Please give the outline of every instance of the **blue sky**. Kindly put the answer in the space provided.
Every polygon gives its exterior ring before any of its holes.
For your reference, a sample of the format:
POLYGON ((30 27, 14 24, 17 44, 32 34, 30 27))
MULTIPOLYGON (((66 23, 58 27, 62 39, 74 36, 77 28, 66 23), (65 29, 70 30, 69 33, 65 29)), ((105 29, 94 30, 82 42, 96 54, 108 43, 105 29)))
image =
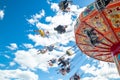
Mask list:
MULTIPOLYGON (((75 45, 75 39, 73 38, 74 34, 74 25, 77 18, 81 12, 82 11, 83 11, 85 7, 94 1, 95 0, 74 0, 72 4, 73 5, 68 6, 71 8, 71 12, 67 13, 64 13, 60 11, 58 7, 58 2, 59 4, 60 0, 0 0, 0 52, 0 80, 69 80, 69 79, 76 71, 81 76, 81 80, 118 80, 120 79, 117 73, 117 71, 115 65, 111 63, 108 63, 96 60, 85 55, 77 48, 72 48, 73 52, 75 51, 74 55, 69 57, 72 60, 71 65, 71 72, 68 74, 64 76, 60 74, 57 74, 56 70, 60 68, 59 67, 56 63, 53 67, 49 67, 47 61, 53 58, 58 58, 58 56, 61 56, 65 54, 65 51, 75 45), (44 54, 37 55, 37 50, 43 47, 51 44, 56 43, 57 41, 57 49, 53 50, 52 52, 48 52, 44 54), (67 31, 71 30, 72 31, 61 35, 56 33, 53 28, 60 24, 64 25, 68 25, 67 31), (51 34, 49 38, 43 38, 36 34, 33 30, 36 30, 39 29, 49 30, 51 34)), ((68 57, 70 56, 66 56, 64 57, 68 57)))

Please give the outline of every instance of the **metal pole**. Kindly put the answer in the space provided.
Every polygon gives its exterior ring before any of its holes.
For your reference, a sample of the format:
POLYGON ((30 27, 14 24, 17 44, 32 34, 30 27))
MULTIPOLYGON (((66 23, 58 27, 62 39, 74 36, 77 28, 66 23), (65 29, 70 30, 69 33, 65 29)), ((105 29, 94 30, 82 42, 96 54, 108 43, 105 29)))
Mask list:
POLYGON ((113 58, 114 62, 116 65, 119 75, 120 75, 120 64, 118 60, 117 55, 112 55, 115 53, 111 53, 113 58))

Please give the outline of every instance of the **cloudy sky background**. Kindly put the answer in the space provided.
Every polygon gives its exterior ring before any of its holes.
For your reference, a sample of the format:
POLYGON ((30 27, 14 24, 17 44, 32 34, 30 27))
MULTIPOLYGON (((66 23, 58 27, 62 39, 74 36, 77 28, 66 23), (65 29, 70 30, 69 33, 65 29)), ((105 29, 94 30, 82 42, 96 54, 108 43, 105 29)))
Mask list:
POLYGON ((96 60, 87 56, 80 51, 77 47, 76 45, 74 49, 74 47, 70 50, 73 50, 74 54, 73 56, 67 56, 67 55, 64 57, 70 57, 71 61, 72 59, 71 66, 71 72, 68 74, 64 76, 60 74, 57 74, 57 69, 58 71, 59 67, 56 63, 52 68, 48 65, 47 61, 53 58, 57 59, 61 56, 65 54, 66 50, 70 48, 75 45, 74 32, 74 27, 76 20, 80 13, 84 10, 86 6, 93 2, 95 0, 74 0, 72 5, 69 6, 71 10, 71 12, 65 13, 59 10, 58 3, 61 1, 57 0, 33 0, 29 1, 19 0, 0 0, 0 53, 0 80, 69 80, 70 77, 76 72, 81 76, 81 80, 120 80, 117 70, 114 64, 113 63, 109 63, 96 60), (56 49, 55 48, 52 52, 48 52, 45 54, 41 54, 37 55, 37 51, 45 46, 47 46, 55 43, 56 49), (65 25, 68 25, 67 31, 69 31, 67 33, 59 35, 53 28, 60 24, 65 25), (34 30, 38 30, 39 29, 43 29, 50 32, 50 34, 49 38, 45 37, 45 38, 41 37, 34 32, 34 30))

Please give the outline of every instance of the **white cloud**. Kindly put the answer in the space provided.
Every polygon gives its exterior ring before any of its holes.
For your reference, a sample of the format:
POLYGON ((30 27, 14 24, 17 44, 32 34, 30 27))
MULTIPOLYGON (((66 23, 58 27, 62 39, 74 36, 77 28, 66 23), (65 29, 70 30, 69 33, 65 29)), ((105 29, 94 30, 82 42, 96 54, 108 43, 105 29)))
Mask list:
POLYGON ((54 11, 59 11, 59 8, 57 3, 51 3, 51 9, 54 11))
POLYGON ((47 46, 53 44, 57 42, 61 42, 60 43, 65 45, 65 44, 69 43, 68 39, 74 41, 73 35, 74 36, 72 32, 71 32, 69 33, 68 33, 60 35, 56 33, 55 32, 53 36, 53 33, 52 36, 51 34, 49 38, 45 37, 44 38, 39 35, 34 35, 30 34, 28 35, 29 39, 31 39, 34 43, 35 41, 35 46, 42 45, 43 46, 47 46), (66 36, 67 36, 67 37, 66 38, 66 36))
POLYGON ((0 10, 0 19, 2 20, 4 16, 4 11, 2 10, 0 10))
POLYGON ((19 80, 38 80, 38 75, 37 75, 34 73, 28 70, 27 71, 23 71, 19 69, 15 70, 0 70, 0 80, 10 80, 14 78, 14 79, 19 80))
POLYGON ((78 5, 71 5, 70 8, 71 12, 73 12, 75 14, 80 15, 82 11, 83 12, 84 11, 86 7, 81 8, 80 9, 78 5))
POLYGON ((51 28, 52 28, 52 29, 57 26, 61 24, 62 25, 69 25, 75 22, 74 21, 72 18, 73 15, 78 17, 80 13, 85 9, 83 8, 79 8, 79 7, 75 5, 71 5, 71 12, 63 14, 63 13, 58 11, 58 7, 59 8, 57 3, 51 3, 51 8, 57 10, 56 15, 52 17, 53 16, 46 16, 46 22, 50 22, 50 24, 44 24, 39 21, 44 15, 45 14, 44 10, 41 11, 41 15, 40 13, 38 18, 38 15, 32 15, 34 16, 30 19, 28 19, 28 22, 31 24, 35 24, 39 29, 44 28, 42 29, 48 28, 46 29, 51 28))
MULTIPOLYGON (((68 49, 66 48, 65 47, 66 50, 64 51, 62 52, 61 52, 54 50, 51 52, 48 51, 47 53, 43 54, 41 54, 37 55, 37 50, 39 49, 35 49, 33 48, 26 51, 24 50, 18 50, 15 54, 15 56, 14 61, 20 65, 21 65, 21 68, 26 69, 28 68, 34 70, 37 68, 37 69, 41 69, 43 71, 48 72, 48 68, 51 66, 48 65, 48 61, 53 58, 56 58, 57 59, 61 56, 65 54, 65 51, 68 49)), ((57 64, 56 66, 57 63, 52 67, 57 67, 57 64)))
POLYGON ((37 67, 37 62, 34 56, 35 55, 35 51, 33 49, 29 51, 27 51, 21 50, 16 52, 15 54, 16 56, 14 60, 18 63, 22 65, 20 66, 23 66, 31 68, 35 68, 36 65, 37 67))
POLYGON ((52 16, 48 16, 47 18, 46 16, 46 22, 50 22, 52 20, 52 16))
POLYGON ((5 55, 4 56, 9 59, 10 57, 11 56, 5 55))
POLYGON ((9 47, 8 45, 7 48, 9 48, 11 50, 16 50, 18 47, 16 43, 11 43, 9 47))
POLYGON ((117 70, 115 66, 116 65, 112 63, 108 63, 111 64, 113 67, 110 67, 110 65, 109 66, 107 62, 102 62, 101 60, 98 66, 99 67, 98 69, 95 65, 91 64, 86 64, 86 65, 81 67, 81 68, 84 72, 84 74, 89 73, 95 76, 96 77, 86 77, 81 80, 109 80, 111 78, 115 79, 119 78, 119 76, 117 70))
POLYGON ((53 56, 52 54, 50 57, 50 55, 46 53, 47 54, 43 54, 37 55, 37 50, 35 49, 29 49, 28 51, 20 50, 15 53, 15 57, 16 56, 14 60, 16 60, 14 61, 21 65, 22 68, 29 68, 35 70, 33 69, 38 68, 44 71, 47 71, 48 69, 48 65, 47 61, 51 59, 53 56))
MULTIPOLYGON (((50 21, 52 25, 53 23, 55 26, 56 28, 56 26, 61 24, 64 25, 69 25, 73 22, 72 18, 72 14, 68 13, 64 14, 60 13, 57 13, 56 15, 52 17, 50 21)), ((49 16, 49 18, 50 18, 50 17, 49 16)))
POLYGON ((0 67, 5 67, 5 65, 4 64, 0 64, 0 67))
POLYGON ((28 22, 33 25, 38 22, 39 22, 39 18, 40 20, 44 15, 45 17, 45 12, 46 11, 42 10, 37 14, 33 15, 31 19, 27 19, 28 22))
POLYGON ((29 39, 30 39, 34 42, 35 42, 36 47, 38 45, 45 45, 43 46, 48 45, 49 45, 53 43, 53 40, 49 39, 48 41, 48 38, 39 37, 41 36, 39 35, 34 35, 30 34, 28 35, 29 39))
POLYGON ((10 62, 10 66, 14 66, 15 64, 15 62, 10 62))
POLYGON ((45 29, 50 30, 52 27, 50 25, 41 23, 42 22, 38 22, 37 24, 36 22, 36 26, 38 29, 42 29, 47 30, 45 29))
POLYGON ((23 45, 27 48, 33 48, 33 45, 31 44, 24 43, 23 45))
MULTIPOLYGON (((45 24, 40 22, 41 21, 35 22, 37 28, 41 29, 41 28, 45 30, 48 30, 50 34, 50 38, 46 38, 48 37, 44 38, 40 37, 40 35, 38 36, 39 35, 34 35, 30 34, 28 35, 29 39, 30 39, 34 42, 35 42, 36 47, 38 45, 43 45, 43 46, 52 44, 54 41, 54 43, 57 42, 62 42, 64 44, 65 42, 65 44, 69 42, 69 40, 65 40, 69 38, 69 37, 73 37, 74 35, 74 24, 76 20, 75 21, 72 17, 73 15, 77 17, 80 13, 82 10, 83 12, 83 9, 79 9, 79 7, 72 6, 73 9, 77 11, 78 9, 79 14, 77 14, 77 16, 75 11, 73 12, 66 13, 64 14, 61 12, 56 12, 56 15, 54 16, 46 16, 45 20, 47 21, 45 22, 50 22, 49 24, 45 24), (60 35, 58 34, 56 33, 58 32, 54 31, 54 27, 56 27, 61 24, 62 25, 68 25, 67 31, 70 31, 71 29, 71 32, 60 35)), ((54 5, 56 4, 51 4, 51 6, 54 5)), ((33 18, 32 18, 30 19, 35 19, 33 18)), ((72 40, 74 41, 73 38, 72 40)), ((56 8, 55 6, 54 8, 56 8)))

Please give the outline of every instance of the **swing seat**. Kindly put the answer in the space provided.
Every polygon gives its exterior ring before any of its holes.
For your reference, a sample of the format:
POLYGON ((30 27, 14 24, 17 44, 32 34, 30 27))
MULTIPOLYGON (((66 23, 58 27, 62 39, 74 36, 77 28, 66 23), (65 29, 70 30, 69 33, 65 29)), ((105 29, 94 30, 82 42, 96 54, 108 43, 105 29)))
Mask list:
POLYGON ((53 64, 51 63, 49 63, 49 66, 53 66, 53 64))
POLYGON ((40 35, 43 37, 45 36, 45 34, 43 30, 39 30, 40 35))
POLYGON ((69 57, 70 56, 74 54, 73 53, 71 50, 67 50, 66 53, 69 57))

